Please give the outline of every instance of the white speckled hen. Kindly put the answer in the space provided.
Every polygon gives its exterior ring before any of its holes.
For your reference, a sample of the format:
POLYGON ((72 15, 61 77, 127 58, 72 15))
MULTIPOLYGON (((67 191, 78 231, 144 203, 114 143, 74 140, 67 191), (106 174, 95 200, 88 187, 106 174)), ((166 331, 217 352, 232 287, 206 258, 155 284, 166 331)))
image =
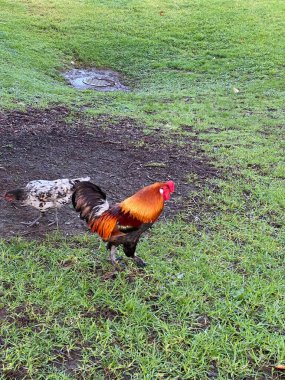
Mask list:
POLYGON ((40 211, 39 217, 27 224, 31 226, 35 225, 45 214, 49 209, 55 209, 56 213, 56 217, 55 221, 58 225, 57 209, 71 201, 71 197, 77 183, 84 181, 89 181, 91 177, 83 177, 85 178, 68 179, 46 180, 35 180, 28 182, 24 188, 19 188, 5 192, 4 198, 9 202, 20 202, 22 206, 32 206, 40 211))

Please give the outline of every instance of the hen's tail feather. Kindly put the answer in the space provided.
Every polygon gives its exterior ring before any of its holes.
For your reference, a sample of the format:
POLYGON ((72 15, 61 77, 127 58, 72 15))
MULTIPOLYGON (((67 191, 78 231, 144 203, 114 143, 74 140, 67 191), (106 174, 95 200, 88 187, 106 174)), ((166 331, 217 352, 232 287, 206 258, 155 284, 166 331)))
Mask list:
POLYGON ((72 195, 72 200, 73 206, 76 211, 80 212, 80 217, 88 222, 92 219, 94 219, 101 215, 103 212, 109 209, 109 205, 106 199, 106 194, 102 191, 100 187, 88 181, 84 181, 77 184, 76 183, 75 190, 72 195))
POLYGON ((85 182, 90 181, 90 177, 88 176, 86 177, 72 178, 74 179, 70 180, 76 183, 81 182, 85 182))

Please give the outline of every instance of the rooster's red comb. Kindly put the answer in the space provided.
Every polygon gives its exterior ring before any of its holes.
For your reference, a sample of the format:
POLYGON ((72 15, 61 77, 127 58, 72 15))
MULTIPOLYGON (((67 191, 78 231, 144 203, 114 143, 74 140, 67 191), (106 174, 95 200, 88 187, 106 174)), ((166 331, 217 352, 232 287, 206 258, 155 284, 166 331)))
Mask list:
POLYGON ((169 188, 170 192, 173 193, 175 189, 175 183, 171 180, 169 181, 167 181, 166 184, 169 188))

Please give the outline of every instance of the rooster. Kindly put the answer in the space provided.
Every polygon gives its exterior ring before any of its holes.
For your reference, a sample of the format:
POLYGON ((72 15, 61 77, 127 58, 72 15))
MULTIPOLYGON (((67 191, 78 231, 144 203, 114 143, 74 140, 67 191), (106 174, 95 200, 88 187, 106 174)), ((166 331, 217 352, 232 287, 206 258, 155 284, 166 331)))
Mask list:
POLYGON ((69 203, 76 184, 82 181, 89 181, 91 177, 85 177, 83 178, 70 179, 44 180, 35 180, 28 182, 24 188, 19 188, 8 191, 4 194, 4 198, 9 202, 19 201, 22 206, 32 206, 40 211, 40 216, 33 221, 25 224, 32 226, 36 224, 45 214, 50 209, 56 209, 56 217, 55 222, 51 223, 52 224, 56 222, 58 228, 57 209, 65 204, 69 203))
POLYGON ((82 182, 78 183, 72 196, 72 202, 76 211, 80 212, 80 217, 87 222, 91 232, 95 232, 107 243, 107 247, 110 251, 110 259, 113 265, 117 266, 116 252, 117 246, 122 245, 125 255, 133 259, 139 267, 147 265, 142 259, 135 255, 136 247, 142 233, 148 229, 159 217, 163 209, 165 201, 170 199, 170 194, 174 192, 175 185, 172 180, 167 182, 157 182, 143 188, 130 197, 121 202, 110 207, 105 194, 98 186, 90 182, 82 182))

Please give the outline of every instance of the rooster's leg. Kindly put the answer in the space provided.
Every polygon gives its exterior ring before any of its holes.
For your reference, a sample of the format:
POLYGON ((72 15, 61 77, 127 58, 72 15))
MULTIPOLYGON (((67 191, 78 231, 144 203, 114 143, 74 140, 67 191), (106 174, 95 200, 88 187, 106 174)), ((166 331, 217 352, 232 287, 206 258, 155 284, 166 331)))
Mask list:
POLYGON ((21 224, 24 224, 28 226, 29 227, 31 227, 35 225, 45 214, 41 212, 40 211, 40 215, 33 221, 29 222, 21 222, 21 224))
POLYGON ((145 267, 147 265, 145 261, 139 257, 135 255, 131 258, 135 261, 135 262, 138 267, 145 267))
POLYGON ((110 249, 110 259, 113 265, 116 266, 118 265, 118 262, 115 253, 116 255, 116 250, 117 250, 116 246, 112 245, 110 249))
POLYGON ((124 268, 125 265, 124 262, 121 262, 122 258, 120 257, 116 257, 116 255, 117 247, 111 243, 109 242, 108 241, 107 248, 109 251, 110 249, 110 255, 109 257, 112 264, 116 269, 120 269, 124 268))
POLYGON ((139 235, 137 235, 133 234, 132 239, 130 238, 126 241, 125 241, 123 245, 123 249, 127 257, 131 258, 135 262, 138 267, 144 267, 147 265, 144 260, 143 260, 138 256, 135 255, 135 252, 137 244, 139 239, 139 235))

